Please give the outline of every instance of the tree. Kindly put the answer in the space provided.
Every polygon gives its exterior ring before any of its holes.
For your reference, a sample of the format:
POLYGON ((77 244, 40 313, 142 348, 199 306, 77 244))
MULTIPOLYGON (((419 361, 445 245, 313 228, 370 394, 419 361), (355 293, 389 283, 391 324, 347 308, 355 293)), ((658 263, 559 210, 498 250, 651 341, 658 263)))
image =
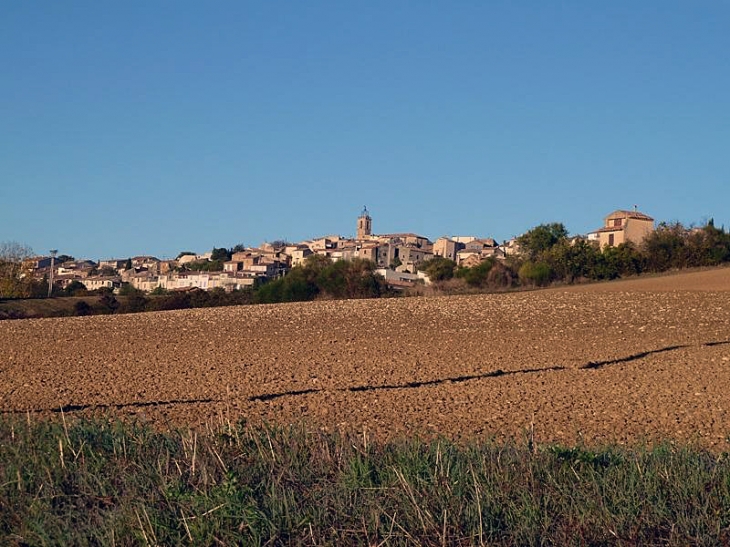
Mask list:
POLYGON ((32 250, 28 246, 15 242, 0 242, 0 298, 20 298, 29 297, 33 291, 33 281, 27 261, 32 255, 32 250))
POLYGON ((372 261, 360 259, 349 261, 341 260, 330 264, 321 270, 315 281, 319 291, 335 298, 371 298, 380 296, 386 290, 383 278, 375 274, 376 265, 372 261))
POLYGON ((66 296, 79 296, 87 294, 87 290, 84 284, 77 280, 73 280, 69 285, 67 285, 63 292, 66 296))
POLYGON ((520 281, 523 285, 541 286, 546 286, 550 281, 553 273, 550 267, 547 263, 541 262, 535 263, 527 260, 520 268, 518 273, 520 281))
POLYGON ((542 224, 530 230, 516 239, 520 247, 528 260, 533 260, 539 257, 540 254, 547 251, 560 242, 566 240, 568 235, 567 228, 561 223, 552 223, 548 224, 542 224))
POLYGON ((99 299, 99 303, 103 310, 107 313, 115 313, 119 306, 119 302, 112 293, 103 293, 99 299))
POLYGON ((419 268, 420 270, 426 273, 432 282, 436 282, 445 281, 453 278, 456 264, 453 260, 442 257, 433 257, 435 258, 425 261, 419 268))
POLYGON ((131 296, 141 294, 143 292, 136 288, 130 283, 124 282, 121 286, 119 290, 119 295, 124 296, 131 296))
POLYGON ((191 262, 185 265, 185 268, 192 271, 224 271, 224 262, 220 260, 203 260, 191 262))
POLYGON ((81 301, 76 302, 74 306, 74 311, 76 316, 86 316, 92 314, 93 310, 89 303, 84 300, 79 300, 81 301))
POLYGON ((231 252, 224 248, 213 248, 211 254, 211 261, 216 261, 225 262, 231 260, 231 252))
POLYGON ((688 266, 713 266, 730 261, 730 236, 722 229, 715 228, 714 219, 710 219, 704 227, 690 231, 687 235, 686 240, 688 266))
POLYGON ((488 277, 490 272, 495 263, 495 258, 488 258, 473 267, 461 267, 456 273, 457 277, 461 278, 471 287, 487 287, 488 277))
POLYGON ((552 271, 555 279, 571 283, 578 279, 585 278, 591 278, 596 265, 599 261, 600 251, 597 246, 590 242, 582 239, 571 241, 562 238, 548 250, 542 253, 537 261, 546 262, 552 271))
POLYGON ((667 270, 671 268, 681 268, 687 266, 686 241, 687 230, 678 222, 670 224, 662 223, 651 233, 644 240, 642 246, 646 259, 647 267, 650 271, 659 272, 667 270))
POLYGON ((615 246, 606 246, 601 254, 599 263, 604 269, 604 276, 595 276, 604 279, 613 279, 613 278, 640 274, 645 268, 644 264, 645 260, 631 242, 625 242, 615 246))

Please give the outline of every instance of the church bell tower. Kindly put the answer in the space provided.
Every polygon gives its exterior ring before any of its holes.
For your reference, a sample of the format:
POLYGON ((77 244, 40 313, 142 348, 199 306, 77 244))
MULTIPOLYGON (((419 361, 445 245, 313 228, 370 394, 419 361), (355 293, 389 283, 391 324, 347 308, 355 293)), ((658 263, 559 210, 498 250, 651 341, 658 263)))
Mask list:
POLYGON ((372 220, 368 213, 367 209, 368 208, 364 207, 362 212, 357 221, 357 239, 362 240, 369 239, 372 233, 372 220))

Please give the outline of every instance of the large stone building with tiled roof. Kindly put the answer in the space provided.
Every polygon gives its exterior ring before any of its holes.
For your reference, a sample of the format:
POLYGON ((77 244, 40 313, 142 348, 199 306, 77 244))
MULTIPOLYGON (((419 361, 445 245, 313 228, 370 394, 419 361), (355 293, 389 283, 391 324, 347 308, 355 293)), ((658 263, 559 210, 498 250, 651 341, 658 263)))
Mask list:
POLYGON ((631 211, 627 210, 616 210, 604 218, 604 226, 592 233, 594 239, 598 241, 600 247, 609 246, 616 246, 622 243, 631 242, 638 246, 654 229, 654 219, 647 215, 636 210, 631 211))

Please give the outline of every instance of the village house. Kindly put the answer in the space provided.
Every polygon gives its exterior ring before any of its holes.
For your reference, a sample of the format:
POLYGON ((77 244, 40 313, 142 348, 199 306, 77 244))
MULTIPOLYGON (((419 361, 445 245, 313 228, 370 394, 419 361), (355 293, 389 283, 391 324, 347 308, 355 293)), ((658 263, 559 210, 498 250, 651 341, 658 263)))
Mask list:
POLYGON ((428 286, 431 282, 427 275, 423 272, 412 273, 394 270, 387 268, 380 268, 375 270, 375 273, 383 277, 390 288, 400 290, 412 287, 417 283, 422 282, 428 286))
POLYGON ((349 245, 343 245, 335 249, 330 250, 318 253, 319 254, 323 254, 333 261, 337 261, 342 260, 350 261, 354 259, 359 257, 359 252, 357 246, 353 244, 349 245))
POLYGON ((342 238, 339 236, 334 235, 330 235, 312 240, 307 243, 310 249, 315 253, 325 250, 337 248, 339 243, 342 238))
POLYGON ((152 256, 137 256, 130 259, 133 268, 138 269, 144 268, 152 272, 159 272, 159 266, 161 261, 157 258, 152 256))
POLYGON ((654 219, 647 215, 636 210, 632 211, 624 210, 618 210, 613 212, 605 217, 603 227, 590 234, 589 239, 597 241, 600 247, 611 246, 617 246, 626 242, 631 242, 638 246, 654 229, 654 219))
POLYGON ((521 252, 520 246, 517 240, 518 239, 514 237, 509 240, 505 241, 500 248, 501 248, 505 256, 515 256, 520 254, 521 252))
POLYGON ((412 233, 395 233, 393 234, 382 234, 373 236, 382 243, 387 243, 393 245, 409 246, 418 248, 422 248, 432 251, 432 244, 428 238, 412 233))
POLYGON ((434 256, 432 252, 415 247, 409 246, 397 246, 395 249, 395 257, 400 261, 400 265, 395 269, 404 272, 408 272, 415 273, 422 263, 433 258, 434 256))
POLYGON ((290 261, 292 267, 299 266, 303 264, 307 257, 311 256, 313 253, 311 249, 305 245, 300 245, 295 248, 288 250, 290 261))
POLYGON ((358 257, 364 260, 368 260, 377 264, 379 245, 371 243, 367 243, 360 246, 358 250, 358 257))
POLYGON ((122 272, 124 270, 127 263, 128 259, 109 259, 105 260, 100 260, 98 263, 98 268, 99 270, 107 268, 112 269, 118 272, 122 272))
POLYGON ((177 261, 178 266, 183 266, 190 263, 194 262, 205 261, 210 260, 212 256, 212 252, 201 254, 185 254, 179 257, 177 261))
POLYGON ((95 291, 104 288, 108 288, 112 290, 116 290, 120 288, 122 282, 120 277, 116 276, 89 276, 79 281, 86 287, 87 291, 95 291))
POLYGON ((68 261, 58 265, 56 265, 54 275, 73 275, 78 278, 83 278, 89 276, 92 271, 96 268, 96 264, 94 262, 87 260, 82 260, 78 261, 68 261))
POLYGON ((458 252, 464 248, 464 244, 447 237, 439 237, 433 245, 433 251, 434 255, 440 257, 456 261, 458 252))

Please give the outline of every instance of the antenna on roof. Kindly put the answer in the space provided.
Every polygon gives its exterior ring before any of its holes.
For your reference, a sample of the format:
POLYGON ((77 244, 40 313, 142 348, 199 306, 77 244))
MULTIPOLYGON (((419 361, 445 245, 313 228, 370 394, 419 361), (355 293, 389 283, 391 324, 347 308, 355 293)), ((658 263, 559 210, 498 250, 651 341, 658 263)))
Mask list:
POLYGON ((638 211, 638 207, 635 203, 634 208, 634 212, 637 212, 638 211))

